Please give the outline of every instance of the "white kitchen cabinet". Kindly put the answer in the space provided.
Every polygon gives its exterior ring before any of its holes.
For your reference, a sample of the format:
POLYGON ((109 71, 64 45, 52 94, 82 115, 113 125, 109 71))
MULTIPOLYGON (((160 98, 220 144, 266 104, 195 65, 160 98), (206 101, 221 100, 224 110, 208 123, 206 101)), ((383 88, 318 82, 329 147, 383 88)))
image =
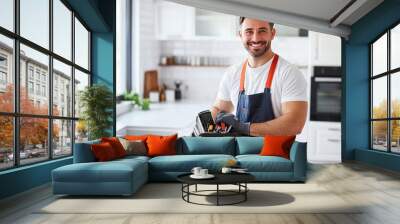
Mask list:
POLYGON ((158 39, 180 39, 189 37, 194 35, 194 28, 193 23, 195 15, 195 11, 193 7, 187 6, 166 1, 156 1, 156 14, 155 12, 156 19, 156 31, 158 39))
POLYGON ((340 37, 335 36, 326 34, 313 32, 309 32, 309 38, 310 42, 309 49, 310 60, 311 66, 341 66, 341 41, 340 37))
POLYGON ((312 163, 341 163, 341 122, 314 122, 310 121, 308 125, 308 138, 307 151, 308 161, 312 163))
POLYGON ((224 14, 206 10, 199 9, 195 8, 195 20, 194 24, 195 28, 195 36, 202 36, 217 37, 229 39, 234 39, 236 35, 237 31, 237 17, 235 16, 224 14))

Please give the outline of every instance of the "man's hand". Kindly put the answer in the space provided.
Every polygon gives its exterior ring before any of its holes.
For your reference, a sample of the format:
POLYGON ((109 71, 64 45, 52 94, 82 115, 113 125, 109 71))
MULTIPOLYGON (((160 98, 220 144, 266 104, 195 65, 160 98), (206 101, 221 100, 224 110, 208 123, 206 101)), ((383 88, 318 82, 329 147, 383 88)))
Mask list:
POLYGON ((245 122, 240 122, 234 115, 230 113, 226 113, 222 111, 218 113, 216 117, 216 123, 217 125, 223 122, 224 123, 231 126, 237 132, 241 134, 249 135, 250 133, 250 122, 244 123, 245 122))

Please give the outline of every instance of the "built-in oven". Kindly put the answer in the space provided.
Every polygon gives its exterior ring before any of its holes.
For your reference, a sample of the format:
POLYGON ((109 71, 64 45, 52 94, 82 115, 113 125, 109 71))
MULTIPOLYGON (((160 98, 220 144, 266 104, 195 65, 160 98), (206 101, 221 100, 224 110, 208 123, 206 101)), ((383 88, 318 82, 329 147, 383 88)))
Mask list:
POLYGON ((311 80, 311 92, 310 115, 310 121, 324 121, 341 122, 341 71, 340 67, 329 67, 319 66, 314 68, 314 72, 313 76, 311 80))

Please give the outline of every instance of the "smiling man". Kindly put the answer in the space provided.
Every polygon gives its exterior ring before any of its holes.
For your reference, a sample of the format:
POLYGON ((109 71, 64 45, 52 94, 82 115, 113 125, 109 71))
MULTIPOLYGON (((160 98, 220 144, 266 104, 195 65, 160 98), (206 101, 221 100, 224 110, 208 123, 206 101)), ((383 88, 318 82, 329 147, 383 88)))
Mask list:
POLYGON ((239 35, 245 48, 249 54, 243 63, 229 67, 222 78, 219 88, 216 101, 211 110, 213 118, 217 124, 224 123, 232 126, 237 133, 242 135, 261 136, 271 135, 276 136, 293 136, 301 132, 305 123, 307 114, 307 86, 306 81, 301 72, 293 65, 273 52, 271 48, 272 42, 275 36, 274 24, 267 21, 240 17, 240 28, 239 35))

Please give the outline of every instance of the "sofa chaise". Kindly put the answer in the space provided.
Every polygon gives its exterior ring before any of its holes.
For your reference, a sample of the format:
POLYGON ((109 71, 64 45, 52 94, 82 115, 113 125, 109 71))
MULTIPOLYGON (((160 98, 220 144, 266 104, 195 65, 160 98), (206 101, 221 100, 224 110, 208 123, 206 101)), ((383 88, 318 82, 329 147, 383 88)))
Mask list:
POLYGON ((236 160, 240 167, 247 168, 250 173, 254 175, 257 182, 305 182, 307 161, 306 154, 306 143, 294 142, 291 148, 289 159, 275 156, 259 156, 265 138, 259 137, 182 137, 177 140, 176 149, 177 155, 159 156, 151 158, 146 156, 128 156, 121 159, 104 162, 96 162, 90 146, 92 144, 99 143, 99 141, 93 141, 75 144, 75 149, 72 164, 60 167, 52 171, 52 185, 54 194, 81 195, 132 195, 142 186, 149 181, 153 182, 176 181, 176 177, 181 174, 190 172, 193 167, 199 166, 208 169, 212 172, 217 172, 231 160, 236 160))

